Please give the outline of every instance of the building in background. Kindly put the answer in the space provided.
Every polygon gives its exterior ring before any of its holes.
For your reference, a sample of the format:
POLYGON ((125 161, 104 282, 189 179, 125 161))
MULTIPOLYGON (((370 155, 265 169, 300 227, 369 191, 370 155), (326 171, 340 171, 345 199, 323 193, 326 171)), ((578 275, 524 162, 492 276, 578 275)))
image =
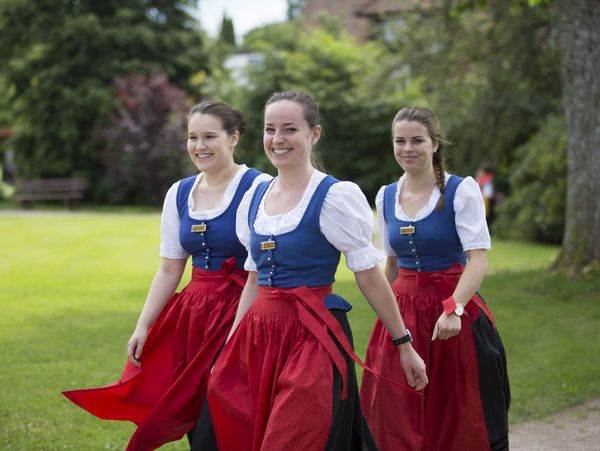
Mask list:
POLYGON ((302 21, 309 26, 319 26, 323 12, 339 18, 342 26, 359 40, 363 42, 378 36, 385 38, 389 31, 401 23, 403 14, 410 12, 425 12, 433 7, 441 5, 441 0, 305 0, 301 10, 302 21))

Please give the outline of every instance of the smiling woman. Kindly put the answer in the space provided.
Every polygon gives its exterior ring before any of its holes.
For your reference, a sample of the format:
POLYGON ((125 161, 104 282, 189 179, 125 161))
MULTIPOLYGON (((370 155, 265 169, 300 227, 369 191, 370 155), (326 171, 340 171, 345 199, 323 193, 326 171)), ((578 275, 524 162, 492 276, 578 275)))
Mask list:
POLYGON ((128 362, 118 382, 105 387, 63 392, 71 401, 100 418, 131 421, 139 425, 128 445, 127 450, 148 450, 180 438, 193 429, 205 397, 209 370, 222 347, 234 318, 239 297, 248 274, 242 269, 247 253, 235 234, 235 213, 245 192, 256 183, 269 177, 253 169, 235 163, 233 153, 246 126, 240 111, 220 102, 208 101, 194 106, 188 116, 187 153, 201 173, 174 183, 166 194, 161 221, 161 264, 155 276, 136 326, 127 345, 128 362), (175 293, 189 257, 193 259, 192 281, 179 293, 175 293))
POLYGON ((317 106, 311 97, 303 93, 287 91, 273 94, 265 103, 263 149, 279 175, 271 182, 261 183, 245 195, 238 210, 236 233, 249 252, 245 267, 250 274, 241 297, 230 338, 213 369, 209 383, 208 401, 219 451, 244 451, 301 449, 339 451, 353 449, 377 449, 361 411, 358 395, 351 330, 347 318, 351 305, 339 295, 331 293, 341 252, 364 295, 396 340, 399 351, 396 357, 411 387, 396 386, 418 405, 423 397, 416 391, 428 384, 423 362, 412 348, 392 293, 377 265, 382 258, 371 242, 373 220, 372 213, 364 195, 355 183, 338 180, 316 169, 311 162, 312 149, 322 134, 317 106))
MULTIPOLYGON (((490 311, 478 292, 487 270, 487 252, 491 247, 483 200, 477 184, 471 177, 463 178, 445 173, 444 164, 445 139, 436 116, 428 108, 406 107, 397 113, 392 122, 393 152, 404 174, 397 182, 380 188, 376 201, 384 250, 387 255, 386 274, 408 328, 414 332, 414 346, 427 363, 430 383, 426 390, 424 410, 418 421, 419 427, 397 421, 395 413, 400 409, 407 409, 411 406, 380 380, 365 372, 362 383, 361 401, 370 425, 382 451, 401 449, 487 451, 508 450, 508 411, 510 396, 504 349, 490 311), (461 412, 450 417, 447 412, 461 412)), ((394 377, 402 370, 393 357, 396 351, 389 344, 390 336, 379 320, 373 330, 367 353, 367 362, 387 377, 394 377)))

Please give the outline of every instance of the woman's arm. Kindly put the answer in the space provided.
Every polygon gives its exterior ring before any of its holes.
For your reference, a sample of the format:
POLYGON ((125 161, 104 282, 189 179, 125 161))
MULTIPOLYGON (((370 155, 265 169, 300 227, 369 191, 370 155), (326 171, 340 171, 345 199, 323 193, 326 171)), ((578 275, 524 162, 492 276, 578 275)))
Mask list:
POLYGON ((386 260, 385 271, 385 276, 389 284, 392 285, 398 275, 397 257, 393 256, 388 256, 386 260))
POLYGON ((228 342, 230 338, 246 313, 256 298, 258 287, 256 283, 257 281, 257 271, 249 271, 247 281, 241 295, 233 325, 227 339, 228 342))
MULTIPOLYGON (((476 249, 474 250, 466 251, 467 263, 452 296, 456 303, 460 303, 464 306, 468 303, 482 283, 488 268, 487 249, 476 249)), ((440 316, 434 329, 432 340, 450 338, 458 334, 461 329, 461 322, 460 317, 453 313, 447 315, 444 311, 440 316)))
POLYGON ((185 259, 175 259, 163 258, 160 266, 156 273, 148 293, 144 306, 140 315, 135 329, 127 345, 127 353, 129 360, 137 366, 141 366, 140 357, 147 337, 148 331, 167 303, 174 293, 181 280, 187 260, 185 259))
MULTIPOLYGON (((356 272, 355 275, 357 283, 361 291, 390 334, 391 338, 398 338, 406 335, 407 331, 405 327, 395 299, 390 287, 378 266, 367 270, 356 272)), ((414 350, 411 343, 407 342, 399 346, 401 363, 409 385, 413 387, 417 390, 422 390, 428 383, 424 362, 414 350)))
POLYGON ((480 287, 487 272, 488 266, 487 250, 483 249, 476 249, 474 250, 466 251, 467 263, 456 287, 454 291, 453 296, 456 302, 466 305, 480 287))

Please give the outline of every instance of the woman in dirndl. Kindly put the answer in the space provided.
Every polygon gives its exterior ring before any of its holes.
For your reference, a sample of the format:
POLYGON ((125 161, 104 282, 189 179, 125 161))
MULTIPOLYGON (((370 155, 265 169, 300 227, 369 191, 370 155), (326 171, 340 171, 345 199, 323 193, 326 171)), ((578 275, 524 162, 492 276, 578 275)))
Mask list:
POLYGON ((244 193, 257 183, 271 177, 234 162, 234 151, 245 128, 245 122, 240 111, 218 101, 205 101, 192 108, 187 119, 188 134, 187 152, 200 173, 176 182, 166 193, 161 220, 161 264, 154 278, 135 329, 127 345, 128 361, 119 381, 104 387, 62 392, 68 399, 99 418, 132 421, 138 426, 127 446, 127 450, 152 450, 167 442, 179 439, 185 434, 193 442, 193 429, 206 393, 209 372, 230 331, 247 274, 242 268, 248 253, 235 235, 235 215, 244 193), (193 267, 191 280, 180 293, 175 293, 190 255, 193 267))
MULTIPOLYGON (((385 274, 392 287, 407 328, 411 331, 415 348, 428 367, 429 383, 425 391, 425 403, 422 433, 400 425, 395 421, 397 410, 403 410, 403 400, 378 379, 365 372, 361 388, 361 402, 369 425, 382 451, 418 450, 473 451, 508 449, 508 426, 507 415, 510 399, 505 352, 491 312, 477 291, 487 270, 487 252, 491 247, 483 200, 478 185, 471 177, 463 178, 446 173, 444 167, 444 145, 448 143, 443 136, 436 116, 426 108, 410 107, 399 110, 392 123, 394 156, 405 173, 397 182, 381 188, 376 199, 381 235, 387 259, 385 274)), ((396 351, 389 343, 389 335, 378 320, 375 325, 367 352, 366 363, 382 375, 392 377, 401 369, 393 357, 396 351)))
POLYGON ((346 300, 331 292, 341 252, 345 254, 347 267, 354 272, 359 287, 398 344, 399 353, 395 357, 409 383, 394 387, 420 402, 421 396, 416 390, 422 390, 427 382, 424 364, 412 347, 390 288, 377 264, 383 257, 371 244, 373 218, 365 197, 356 184, 337 180, 316 169, 311 162, 312 148, 319 139, 321 131, 317 107, 311 97, 303 93, 288 91, 273 94, 265 104, 263 148, 279 175, 271 181, 262 183, 246 194, 239 207, 237 229, 238 236, 249 252, 246 268, 249 272, 230 338, 213 369, 209 382, 208 401, 219 451, 296 450, 364 450, 377 449, 361 412, 354 366, 352 337, 346 314, 351 307, 346 300))

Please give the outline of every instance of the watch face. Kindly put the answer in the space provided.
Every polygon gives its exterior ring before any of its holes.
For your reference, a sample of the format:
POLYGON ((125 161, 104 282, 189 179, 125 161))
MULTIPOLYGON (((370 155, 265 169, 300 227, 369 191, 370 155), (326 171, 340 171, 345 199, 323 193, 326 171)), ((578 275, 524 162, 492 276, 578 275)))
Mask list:
POLYGON ((464 312, 464 308, 462 304, 458 303, 456 304, 456 308, 454 312, 457 316, 461 316, 464 312))

